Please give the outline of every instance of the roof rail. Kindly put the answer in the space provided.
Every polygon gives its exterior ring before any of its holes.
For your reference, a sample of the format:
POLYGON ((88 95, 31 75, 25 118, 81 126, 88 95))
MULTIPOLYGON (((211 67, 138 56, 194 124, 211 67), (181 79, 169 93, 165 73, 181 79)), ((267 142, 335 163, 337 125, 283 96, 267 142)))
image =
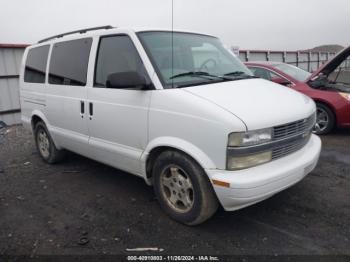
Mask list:
POLYGON ((87 32, 90 31, 105 29, 110 29, 114 28, 114 27, 110 25, 106 25, 106 26, 95 27, 83 29, 73 31, 57 35, 38 41, 38 43, 42 43, 56 38, 60 38, 67 35, 79 33, 82 34, 87 32))

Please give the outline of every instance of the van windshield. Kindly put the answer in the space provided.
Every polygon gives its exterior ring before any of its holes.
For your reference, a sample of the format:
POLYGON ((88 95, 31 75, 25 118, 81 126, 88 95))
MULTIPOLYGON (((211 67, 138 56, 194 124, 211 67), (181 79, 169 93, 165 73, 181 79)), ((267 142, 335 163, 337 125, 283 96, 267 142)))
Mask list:
POLYGON ((231 81, 248 78, 253 78, 252 74, 240 60, 236 56, 223 46, 219 39, 211 36, 189 33, 177 32, 153 31, 141 32, 138 35, 165 88, 171 88, 182 87, 226 81, 231 81))

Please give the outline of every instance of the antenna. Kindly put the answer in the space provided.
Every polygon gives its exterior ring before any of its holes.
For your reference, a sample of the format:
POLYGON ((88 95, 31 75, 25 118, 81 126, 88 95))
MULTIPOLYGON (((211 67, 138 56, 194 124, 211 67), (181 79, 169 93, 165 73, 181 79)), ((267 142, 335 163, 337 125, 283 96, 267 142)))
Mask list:
MULTIPOLYGON (((174 0, 171 0, 171 6, 172 4, 171 10, 172 14, 171 12, 171 28, 172 26, 171 33, 171 44, 172 60, 172 77, 174 74, 174 48, 173 41, 174 25, 174 0)), ((173 84, 174 80, 172 78, 172 87, 173 89, 173 84)))

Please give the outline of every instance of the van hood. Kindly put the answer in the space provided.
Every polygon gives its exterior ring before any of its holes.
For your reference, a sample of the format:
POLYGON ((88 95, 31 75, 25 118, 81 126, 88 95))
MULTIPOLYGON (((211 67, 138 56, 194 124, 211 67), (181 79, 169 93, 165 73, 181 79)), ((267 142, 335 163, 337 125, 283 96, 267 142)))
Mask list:
POLYGON ((277 126, 309 117, 315 110, 315 105, 313 100, 302 94, 291 89, 263 79, 246 79, 244 80, 239 80, 196 86, 184 88, 183 90, 213 103, 225 110, 228 111, 243 121, 246 125, 248 130, 252 130, 269 127, 277 126))

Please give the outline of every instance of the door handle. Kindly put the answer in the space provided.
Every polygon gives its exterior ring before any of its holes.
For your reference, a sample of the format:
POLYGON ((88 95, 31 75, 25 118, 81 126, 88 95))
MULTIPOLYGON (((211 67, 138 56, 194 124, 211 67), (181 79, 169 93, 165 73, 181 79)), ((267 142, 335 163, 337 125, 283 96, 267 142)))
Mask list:
POLYGON ((89 102, 89 118, 91 121, 93 114, 93 103, 91 102, 89 102))
POLYGON ((84 101, 80 101, 80 112, 81 118, 84 118, 85 110, 85 105, 84 101))

